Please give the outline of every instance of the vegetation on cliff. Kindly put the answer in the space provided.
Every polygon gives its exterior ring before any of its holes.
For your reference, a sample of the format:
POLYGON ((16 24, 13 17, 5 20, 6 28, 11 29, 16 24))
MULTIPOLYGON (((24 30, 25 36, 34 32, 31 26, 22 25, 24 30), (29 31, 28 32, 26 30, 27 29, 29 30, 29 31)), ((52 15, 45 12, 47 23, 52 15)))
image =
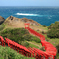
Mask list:
POLYGON ((59 42, 56 40, 59 40, 59 22, 56 22, 54 23, 49 26, 48 25, 48 29, 49 29, 47 33, 47 37, 51 38, 50 39, 50 40, 53 39, 53 43, 57 49, 57 59, 59 59, 59 42), (56 42, 54 42, 55 39, 56 42))
MULTIPOLYGON (((5 24, 1 24, 0 27, 0 35, 4 37, 3 38, 7 37, 8 38, 26 47, 32 47, 39 48, 39 47, 32 44, 30 43, 34 43, 39 45, 40 47, 40 42, 42 41, 38 40, 40 39, 30 34, 24 27, 25 27, 24 24, 25 23, 21 23, 28 20, 25 18, 21 19, 13 17, 10 17, 8 18, 7 19, 4 23, 5 24), (20 19, 20 24, 19 22, 20 19)), ((43 25, 44 26, 40 25, 32 25, 35 23, 31 23, 30 27, 36 31, 43 34, 45 37, 46 35, 46 40, 48 40, 48 42, 49 42, 55 46, 56 47, 58 52, 57 53, 57 59, 59 59, 59 22, 54 22, 56 23, 49 25, 51 26, 47 26, 43 25)), ((43 50, 42 47, 41 50, 43 50)), ((26 59, 27 59, 27 58, 26 57, 26 59)))
POLYGON ((53 38, 59 38, 59 22, 54 22, 56 23, 52 24, 48 27, 49 29, 48 33, 47 34, 48 37, 53 38))
POLYGON ((40 39, 34 36, 29 34, 31 33, 27 32, 29 31, 23 28, 16 28, 12 29, 8 28, 4 30, 5 31, 0 32, 0 34, 4 39, 5 37, 10 39, 18 43, 27 47, 28 46, 29 46, 28 42, 25 41, 34 41, 38 43, 42 42, 39 40, 40 39), (22 43, 23 42, 25 43, 22 43))
POLYGON ((8 47, 4 47, 0 46, 0 59, 36 59, 32 57, 26 57, 18 53, 12 49, 11 49, 8 47))
POLYGON ((0 26, 5 20, 1 15, 0 18, 0 26))
POLYGON ((1 25, 0 26, 0 31, 4 29, 5 27, 5 25, 3 24, 1 25))

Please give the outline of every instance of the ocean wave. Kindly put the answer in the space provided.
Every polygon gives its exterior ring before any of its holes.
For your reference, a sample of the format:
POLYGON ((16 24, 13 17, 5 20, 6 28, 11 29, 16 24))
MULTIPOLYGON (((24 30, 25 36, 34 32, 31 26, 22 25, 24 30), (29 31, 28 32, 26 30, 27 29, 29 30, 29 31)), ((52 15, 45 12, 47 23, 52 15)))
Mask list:
POLYGON ((20 13, 16 13, 16 15, 20 15, 31 16, 38 16, 38 14, 32 14, 20 13))
POLYGON ((50 17, 52 17, 51 15, 50 17))
POLYGON ((52 18, 47 18, 50 19, 52 18))
POLYGON ((28 16, 35 16, 42 17, 47 16, 49 15, 45 15, 33 14, 21 13, 16 13, 16 15, 28 16))

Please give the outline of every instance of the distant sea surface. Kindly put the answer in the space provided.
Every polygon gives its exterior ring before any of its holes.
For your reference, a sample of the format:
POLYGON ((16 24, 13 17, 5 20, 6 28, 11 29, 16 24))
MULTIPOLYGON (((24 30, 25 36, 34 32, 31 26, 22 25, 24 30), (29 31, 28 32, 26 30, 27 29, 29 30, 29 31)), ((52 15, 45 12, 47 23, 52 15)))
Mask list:
POLYGON ((12 6, 6 7, 7 6, 4 7, 0 6, 0 16, 4 17, 5 19, 12 15, 13 16, 19 18, 25 18, 23 17, 30 19, 31 19, 41 24, 42 25, 44 25, 49 26, 50 24, 56 22, 54 21, 59 21, 59 7, 18 7, 20 6, 16 7, 10 7, 12 6))

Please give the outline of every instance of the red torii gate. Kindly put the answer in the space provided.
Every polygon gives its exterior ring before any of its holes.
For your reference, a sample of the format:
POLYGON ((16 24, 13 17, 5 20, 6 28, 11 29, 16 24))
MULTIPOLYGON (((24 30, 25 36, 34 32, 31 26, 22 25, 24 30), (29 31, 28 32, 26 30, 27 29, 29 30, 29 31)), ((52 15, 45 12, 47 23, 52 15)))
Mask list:
POLYGON ((5 42, 7 43, 10 48, 12 48, 18 52, 19 50, 19 53, 23 54, 24 56, 28 56, 26 55, 30 56, 32 54, 30 52, 26 47, 19 44, 7 38, 5 38, 5 42))
POLYGON ((25 23, 24 26, 25 24, 25 29, 28 27, 29 28, 30 23, 25 23))
MULTIPOLYGON (((30 28, 28 23, 26 23, 24 24, 28 26, 26 27, 25 25, 25 29, 28 29, 29 32, 37 37, 39 37, 41 41, 43 47, 44 45, 45 47, 45 51, 46 49, 45 55, 46 53, 49 54, 49 58, 55 59, 55 58, 57 51, 55 47, 50 43, 46 41, 45 42, 45 37, 41 34, 37 33, 37 32, 30 28)), ((42 53, 41 50, 40 52, 42 53)))
POLYGON ((5 48, 5 41, 1 35, 0 37, 0 45, 4 46, 5 48))

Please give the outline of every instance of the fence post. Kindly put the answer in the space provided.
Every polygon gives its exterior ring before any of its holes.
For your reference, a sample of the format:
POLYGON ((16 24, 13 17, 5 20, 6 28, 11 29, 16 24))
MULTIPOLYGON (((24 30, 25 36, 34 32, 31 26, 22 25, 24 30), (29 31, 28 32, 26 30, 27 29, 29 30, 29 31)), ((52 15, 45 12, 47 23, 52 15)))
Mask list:
POLYGON ((3 45, 3 40, 2 42, 2 47, 3 45))
POLYGON ((5 41, 4 43, 4 48, 5 46, 5 41))

